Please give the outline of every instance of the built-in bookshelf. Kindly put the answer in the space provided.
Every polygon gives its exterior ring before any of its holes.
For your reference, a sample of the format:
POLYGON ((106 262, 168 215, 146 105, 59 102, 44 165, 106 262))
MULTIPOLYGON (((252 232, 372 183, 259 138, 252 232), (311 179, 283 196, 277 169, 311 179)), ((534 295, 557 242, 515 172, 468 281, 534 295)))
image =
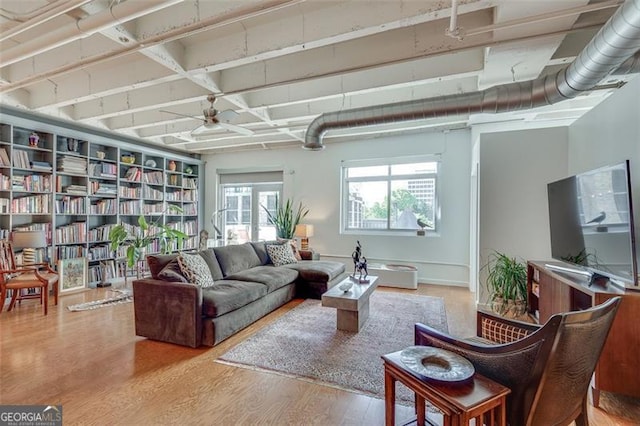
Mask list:
MULTIPOLYGON (((179 229, 190 236, 179 250, 196 250, 198 243, 201 176, 202 163, 198 159, 120 142, 78 132, 19 120, 20 124, 0 122, 0 238, 7 238, 12 230, 45 229, 49 246, 45 254, 53 265, 60 259, 83 257, 88 258, 90 285, 120 277, 125 273, 122 265, 127 247, 121 247, 115 254, 110 250, 109 231, 117 224, 122 223, 131 228, 138 227, 138 217, 143 213, 148 223, 153 222, 179 229), (181 208, 173 210, 172 205, 181 208)), ((160 243, 150 245, 147 253, 160 252, 160 243)))

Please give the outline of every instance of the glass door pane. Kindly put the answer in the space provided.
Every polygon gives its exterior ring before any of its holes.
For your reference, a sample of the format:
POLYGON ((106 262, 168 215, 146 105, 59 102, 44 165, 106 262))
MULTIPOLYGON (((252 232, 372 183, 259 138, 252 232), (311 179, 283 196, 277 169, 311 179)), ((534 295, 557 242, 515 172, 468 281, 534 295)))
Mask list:
POLYGON ((280 197, 282 184, 243 184, 241 185, 222 185, 221 190, 221 198, 225 209, 222 215, 222 230, 226 244, 241 244, 248 241, 273 240, 276 236, 275 227, 269 223, 267 214, 262 206, 266 207, 270 212, 275 213, 277 207, 276 202, 280 197))
POLYGON ((280 199, 280 189, 276 188, 257 188, 259 204, 258 209, 257 240, 261 241, 276 240, 276 231, 275 226, 269 223, 267 214, 265 208, 272 214, 275 214, 277 207, 277 200, 280 199))

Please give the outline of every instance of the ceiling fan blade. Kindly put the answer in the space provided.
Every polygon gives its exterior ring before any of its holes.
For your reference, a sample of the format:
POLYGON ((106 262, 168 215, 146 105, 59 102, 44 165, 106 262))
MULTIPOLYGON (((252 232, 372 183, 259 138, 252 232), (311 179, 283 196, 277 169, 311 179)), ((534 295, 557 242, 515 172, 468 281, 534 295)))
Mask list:
POLYGON ((228 122, 239 116, 239 113, 233 110, 229 109, 218 113, 216 116, 217 119, 222 122, 228 122))
POLYGON ((177 113, 165 110, 160 110, 160 112, 168 113, 171 114, 184 117, 195 119, 202 121, 203 119, 199 117, 177 113))
POLYGON ((206 130, 210 128, 204 124, 192 130, 190 134, 193 136, 204 133, 206 130))
POLYGON ((252 130, 226 122, 221 122, 220 121, 219 126, 243 135, 250 136, 254 134, 252 130))

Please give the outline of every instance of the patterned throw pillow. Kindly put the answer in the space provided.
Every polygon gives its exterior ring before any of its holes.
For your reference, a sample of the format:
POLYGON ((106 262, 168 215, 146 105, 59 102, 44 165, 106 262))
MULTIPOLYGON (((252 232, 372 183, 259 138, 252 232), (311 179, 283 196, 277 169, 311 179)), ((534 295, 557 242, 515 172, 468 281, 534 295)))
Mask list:
POLYGON ((297 263, 297 260, 294 255, 290 244, 287 243, 283 244, 275 244, 267 245, 266 248, 270 258, 274 266, 280 266, 288 264, 297 263))
POLYGON ((294 256, 298 261, 302 260, 302 258, 298 250, 296 242, 294 239, 289 239, 277 238, 277 241, 282 244, 286 243, 291 245, 292 251, 294 256))
POLYGON ((199 254, 191 255, 183 253, 179 253, 181 254, 177 257, 181 272, 186 277, 189 282, 204 288, 210 287, 214 285, 214 281, 209 268, 205 260, 199 254))

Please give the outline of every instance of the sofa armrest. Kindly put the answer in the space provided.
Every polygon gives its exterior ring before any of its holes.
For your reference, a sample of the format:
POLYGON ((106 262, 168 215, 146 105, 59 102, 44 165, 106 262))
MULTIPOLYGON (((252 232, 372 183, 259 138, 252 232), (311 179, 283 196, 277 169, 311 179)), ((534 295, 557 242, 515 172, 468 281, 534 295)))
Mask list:
POLYGON ((133 280, 135 323, 135 330, 137 335, 146 337, 151 339, 193 347, 201 346, 202 332, 202 291, 200 287, 190 283, 179 283, 150 279, 133 280))
POLYGON ((313 250, 299 250, 299 253, 303 261, 304 260, 319 260, 321 255, 313 250))

